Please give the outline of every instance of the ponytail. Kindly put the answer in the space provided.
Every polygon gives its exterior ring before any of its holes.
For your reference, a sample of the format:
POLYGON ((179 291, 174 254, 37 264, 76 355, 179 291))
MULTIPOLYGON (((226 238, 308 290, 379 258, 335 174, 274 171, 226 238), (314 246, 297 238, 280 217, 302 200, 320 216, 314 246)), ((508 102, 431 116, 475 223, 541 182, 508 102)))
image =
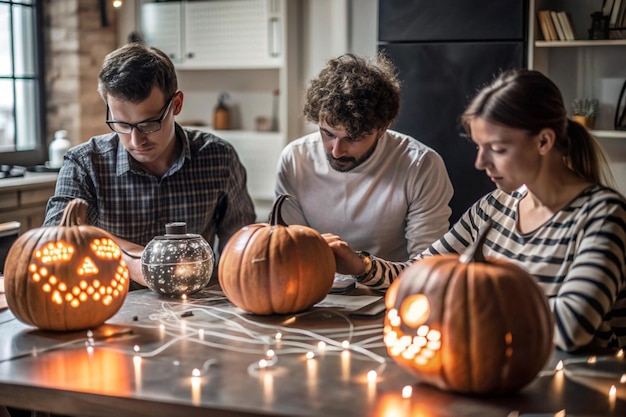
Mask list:
POLYGON ((615 181, 612 174, 605 154, 598 142, 583 125, 568 118, 566 135, 568 140, 568 145, 565 154, 565 159, 569 168, 588 181, 595 184, 599 184, 616 189, 615 181))

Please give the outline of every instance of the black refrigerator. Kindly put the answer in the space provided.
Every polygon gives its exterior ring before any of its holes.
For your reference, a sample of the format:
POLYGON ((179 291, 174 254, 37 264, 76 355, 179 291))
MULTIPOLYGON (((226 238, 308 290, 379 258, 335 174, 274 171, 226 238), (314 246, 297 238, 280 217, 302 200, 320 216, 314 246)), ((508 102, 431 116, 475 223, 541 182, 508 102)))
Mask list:
POLYGON ((478 90, 502 70, 518 67, 526 67, 528 0, 379 0, 378 48, 386 53, 397 67, 402 86, 402 102, 399 115, 392 128, 412 136, 438 151, 444 160, 454 187, 451 222, 455 222, 472 203, 494 188, 487 176, 474 168, 475 147, 464 134, 460 124, 460 117, 465 107, 478 90))

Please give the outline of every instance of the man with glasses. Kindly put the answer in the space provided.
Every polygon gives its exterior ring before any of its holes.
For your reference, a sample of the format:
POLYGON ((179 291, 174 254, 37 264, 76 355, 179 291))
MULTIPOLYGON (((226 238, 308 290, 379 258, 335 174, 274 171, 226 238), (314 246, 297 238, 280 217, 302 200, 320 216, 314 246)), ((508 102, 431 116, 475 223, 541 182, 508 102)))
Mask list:
POLYGON ((113 133, 94 137, 67 152, 58 178, 55 193, 48 202, 44 225, 55 225, 60 222, 64 208, 71 199, 80 198, 88 203, 88 222, 105 230, 117 237, 133 279, 137 283, 145 285, 141 272, 140 257, 145 245, 156 236, 164 234, 166 222, 186 222, 188 233, 201 234, 212 246, 217 236, 220 251, 236 230, 255 221, 254 207, 246 186, 246 172, 232 146, 213 134, 182 128, 173 119, 182 109, 184 95, 178 88, 175 69, 169 58, 160 50, 134 43, 125 45, 107 55, 99 75, 98 90, 106 105, 106 123, 113 133))
POLYGON ((329 61, 316 78, 312 80, 305 94, 304 116, 318 127, 318 131, 290 143, 283 151, 277 167, 276 193, 294 196, 283 205, 283 218, 287 223, 308 225, 323 234, 335 254, 338 273, 355 276, 357 281, 377 289, 385 289, 408 263, 409 259, 419 254, 448 230, 451 211, 448 205, 453 193, 452 186, 442 159, 435 151, 407 135, 388 129, 399 112, 400 88, 392 63, 382 54, 376 60, 345 55, 329 61))

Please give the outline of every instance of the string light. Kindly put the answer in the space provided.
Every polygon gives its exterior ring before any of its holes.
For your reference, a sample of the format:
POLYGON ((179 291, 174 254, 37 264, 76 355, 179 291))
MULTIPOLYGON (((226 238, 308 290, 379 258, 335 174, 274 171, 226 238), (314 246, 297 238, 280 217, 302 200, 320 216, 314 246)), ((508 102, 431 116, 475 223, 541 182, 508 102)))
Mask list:
POLYGON ((367 374, 367 380, 370 382, 374 382, 377 380, 377 376, 378 376, 376 371, 374 370, 370 370, 367 374))
MULTIPOLYGON (((323 318, 335 320, 329 328, 317 328, 313 330, 285 326, 290 321, 291 326, 297 321, 310 315, 319 314, 319 310, 300 313, 290 316, 278 325, 263 323, 230 307, 205 305, 207 301, 216 301, 217 297, 208 300, 195 298, 185 303, 174 303, 162 300, 160 307, 140 321, 134 319, 132 325, 134 329, 142 328, 157 330, 161 336, 159 345, 152 349, 136 344, 126 347, 108 344, 112 338, 103 339, 98 346, 131 356, 134 368, 135 386, 141 390, 143 360, 157 356, 178 343, 184 341, 225 350, 252 355, 262 353, 263 357, 248 366, 250 376, 258 375, 263 378, 290 371, 286 368, 276 367, 279 355, 305 355, 308 364, 317 365, 317 361, 313 360, 319 352, 340 353, 343 362, 350 362, 354 359, 370 359, 380 364, 379 372, 384 368, 387 358, 378 354, 373 350, 384 347, 380 323, 355 326, 346 314, 334 311, 324 311, 323 318), (337 327, 337 320, 345 321, 345 325, 337 327)), ((195 402, 200 401, 202 378, 208 371, 208 366, 218 360, 208 359, 202 367, 194 368, 191 379, 195 402)), ((97 344, 91 331, 87 337, 67 343, 68 347, 75 346, 76 342, 87 345, 89 351, 97 344)), ((368 380, 374 390, 379 373, 374 371, 374 378, 368 380)), ((175 367, 183 366, 179 360, 174 359, 170 363, 175 367)), ((350 380, 349 364, 346 369, 345 380, 350 380)), ((66 347, 62 343, 52 348, 66 347)), ((315 367, 312 374, 317 379, 315 367)), ((33 349, 33 355, 41 353, 33 349)), ((224 296, 220 295, 219 299, 223 300, 224 296)))
POLYGON ((119 8, 123 5, 123 1, 121 0, 113 0, 112 4, 114 8, 119 8))
MULTIPOLYGON (((275 376, 277 372, 285 372, 287 368, 272 368, 277 362, 277 351, 266 346, 274 346, 280 355, 304 354, 307 360, 315 359, 314 345, 321 352, 336 352, 341 355, 342 363, 351 361, 349 353, 367 358, 379 363, 379 369, 367 371, 368 396, 376 396, 376 383, 380 374, 386 365, 386 358, 376 354, 373 350, 384 347, 383 337, 380 324, 354 326, 346 316, 336 312, 324 313, 346 321, 347 325, 342 328, 318 328, 314 331, 298 328, 264 323, 252 320, 236 310, 214 306, 199 305, 203 300, 196 299, 183 305, 163 302, 160 309, 149 315, 147 321, 133 322, 134 327, 158 329, 163 336, 169 336, 168 341, 151 351, 143 351, 138 344, 132 347, 137 387, 140 387, 142 358, 156 356, 177 343, 186 340, 203 345, 248 354, 257 354, 264 351, 265 357, 249 365, 249 374, 265 378, 275 376), (181 310, 186 313, 192 311, 194 316, 207 315, 211 320, 185 320, 191 315, 181 315, 181 310), (234 341, 238 343, 230 344, 224 341, 234 341), (260 369, 264 372, 256 374, 260 369)), ((207 372, 210 365, 218 361, 210 358, 199 368, 194 368, 192 372, 192 384, 198 402, 200 397, 201 376, 207 372)), ((566 364, 577 362, 595 363, 605 357, 590 356, 586 358, 559 361, 551 374, 563 371, 566 364)), ((92 353, 96 344, 93 332, 89 331, 86 338, 77 342, 85 344, 88 352, 92 353)), ((410 384, 402 388, 400 397, 407 399, 412 397, 413 388, 410 384)), ((309 314, 305 312, 290 317, 282 322, 293 324, 297 318, 309 314)), ((615 398, 617 394, 616 385, 611 385, 608 395, 610 400, 615 398)), ((72 341, 67 343, 55 345, 49 349, 75 346, 77 341, 72 341)), ((343 377, 344 381, 350 380, 350 370, 347 364, 343 377)), ((615 354, 614 358, 623 359, 624 352, 623 348, 615 354)), ((619 383, 626 384, 626 373, 620 375, 619 383)), ((128 353, 125 349, 105 346, 109 349, 116 349, 124 353, 128 353)), ((180 361, 175 360, 171 363, 175 366, 180 366, 180 361)), ((42 353, 33 348, 32 356, 42 353)), ((563 415, 565 410, 561 410, 554 416, 563 415)), ((2 361, 13 360, 9 358, 2 361)))

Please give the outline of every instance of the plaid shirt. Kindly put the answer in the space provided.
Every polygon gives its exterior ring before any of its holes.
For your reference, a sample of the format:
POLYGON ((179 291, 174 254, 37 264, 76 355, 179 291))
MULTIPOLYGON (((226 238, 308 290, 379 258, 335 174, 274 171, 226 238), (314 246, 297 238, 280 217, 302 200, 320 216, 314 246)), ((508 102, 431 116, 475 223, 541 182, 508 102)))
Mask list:
POLYGON ((165 224, 171 222, 186 222, 188 233, 201 234, 212 246, 217 234, 220 252, 229 238, 243 226, 255 222, 254 206, 246 188, 246 172, 233 147, 228 143, 212 134, 183 128, 176 125, 176 137, 183 142, 183 150, 179 158, 161 178, 149 175, 131 158, 115 133, 93 137, 88 142, 73 148, 67 153, 57 181, 55 195, 48 200, 44 225, 59 225, 65 205, 74 198, 84 199, 89 205, 88 222, 105 230, 116 236, 144 246, 154 237, 165 233, 165 224))

